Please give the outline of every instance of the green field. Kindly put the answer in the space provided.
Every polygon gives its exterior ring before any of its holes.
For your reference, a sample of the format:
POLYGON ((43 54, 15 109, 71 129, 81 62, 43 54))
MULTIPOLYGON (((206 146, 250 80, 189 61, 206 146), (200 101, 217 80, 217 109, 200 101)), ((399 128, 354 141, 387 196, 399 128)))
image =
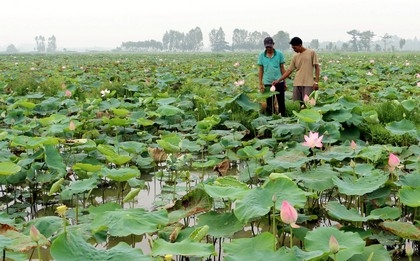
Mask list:
MULTIPOLYGON (((258 92, 257 53, 186 54, 118 54, 94 53, 45 55, 22 54, 0 56, 0 150, 1 220, 0 245, 6 260, 26 260, 40 256, 45 260, 172 260, 219 260, 392 260, 405 256, 405 250, 413 241, 414 255, 418 257, 420 189, 420 53, 319 53, 321 68, 320 90, 312 94, 313 103, 304 108, 291 100, 292 80, 287 81, 286 103, 287 117, 264 115, 260 105, 267 97, 258 92), (316 132, 323 146, 311 146, 303 142, 316 132), (147 209, 139 204, 150 200, 153 206, 147 209), (152 190, 160 193, 143 198, 152 190), (284 202, 289 202, 292 209, 284 207, 284 202)), ((292 54, 286 53, 286 68, 292 54)))

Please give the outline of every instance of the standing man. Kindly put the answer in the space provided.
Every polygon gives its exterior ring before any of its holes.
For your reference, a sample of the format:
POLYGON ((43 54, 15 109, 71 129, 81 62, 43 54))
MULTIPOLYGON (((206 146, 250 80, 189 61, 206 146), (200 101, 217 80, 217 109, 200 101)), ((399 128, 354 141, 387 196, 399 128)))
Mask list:
POLYGON ((298 100, 303 105, 304 96, 307 95, 309 96, 313 90, 318 90, 318 84, 320 73, 320 69, 316 52, 314 50, 306 48, 302 46, 302 40, 298 37, 293 37, 289 43, 294 51, 296 52, 292 58, 291 64, 287 70, 278 80, 273 82, 273 84, 284 81, 296 69, 296 74, 293 83, 293 100, 298 100), (315 70, 315 76, 313 75, 315 70))
MULTIPOLYGON (((261 93, 265 93, 270 92, 271 87, 274 85, 276 90, 279 93, 275 95, 279 108, 279 112, 282 116, 286 116, 285 100, 285 91, 286 87, 285 82, 279 82, 273 85, 273 82, 280 77, 285 73, 284 63, 285 63, 284 55, 281 51, 274 49, 274 40, 270 37, 266 37, 264 40, 265 51, 261 52, 258 58, 257 64, 259 67, 259 71, 258 75, 259 79, 259 86, 261 93)), ((267 102, 266 112, 268 115, 272 115, 275 113, 274 102, 274 96, 273 96, 267 98, 266 102, 267 102)))

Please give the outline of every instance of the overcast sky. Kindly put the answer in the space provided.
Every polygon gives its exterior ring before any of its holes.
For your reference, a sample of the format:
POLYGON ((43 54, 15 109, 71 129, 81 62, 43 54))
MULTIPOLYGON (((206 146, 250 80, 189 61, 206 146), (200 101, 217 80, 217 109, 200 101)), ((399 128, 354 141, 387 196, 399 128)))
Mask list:
POLYGON ((47 39, 54 34, 56 38, 58 50, 75 48, 94 47, 114 48, 120 46, 122 42, 152 40, 161 41, 165 32, 171 29, 185 33, 197 26, 202 29, 204 44, 208 44, 208 35, 211 30, 222 27, 226 35, 226 41, 231 43, 232 31, 237 28, 252 31, 267 32, 272 35, 281 30, 287 32, 291 37, 298 36, 308 42, 313 39, 321 41, 349 41, 351 36, 345 32, 355 29, 359 31, 372 30, 378 38, 386 33, 408 39, 420 38, 420 0, 290 0, 264 1, 230 0, 123 0, 116 1, 106 0, 74 0, 70 1, 54 0, 7 0, 1 2, 0 27, 0 48, 13 44, 17 47, 24 45, 35 45, 35 36, 42 35, 47 39))

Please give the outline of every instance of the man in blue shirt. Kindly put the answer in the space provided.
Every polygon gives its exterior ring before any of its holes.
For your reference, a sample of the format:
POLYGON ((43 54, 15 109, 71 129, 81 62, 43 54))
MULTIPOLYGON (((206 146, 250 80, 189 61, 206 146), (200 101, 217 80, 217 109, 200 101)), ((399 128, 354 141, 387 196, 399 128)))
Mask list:
POLYGON ((261 52, 258 58, 257 64, 259 67, 259 71, 258 75, 259 79, 259 87, 261 92, 264 93, 272 91, 278 92, 278 94, 272 96, 267 98, 266 103, 267 103, 266 112, 268 115, 272 115, 275 113, 274 102, 274 97, 276 97, 278 106, 279 112, 282 116, 286 116, 285 99, 285 94, 286 86, 284 81, 278 83, 272 87, 272 83, 281 77, 285 73, 285 69, 284 67, 285 61, 283 53, 281 51, 274 49, 274 40, 270 37, 266 37, 264 40, 265 51, 261 52))

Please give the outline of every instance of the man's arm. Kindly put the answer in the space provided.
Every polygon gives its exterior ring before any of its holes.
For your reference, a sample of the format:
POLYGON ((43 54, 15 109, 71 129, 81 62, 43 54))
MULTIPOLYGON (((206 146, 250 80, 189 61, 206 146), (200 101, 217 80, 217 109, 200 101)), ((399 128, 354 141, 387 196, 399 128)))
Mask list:
POLYGON ((263 66, 259 66, 258 76, 259 80, 259 88, 261 92, 264 92, 263 76, 263 66))

